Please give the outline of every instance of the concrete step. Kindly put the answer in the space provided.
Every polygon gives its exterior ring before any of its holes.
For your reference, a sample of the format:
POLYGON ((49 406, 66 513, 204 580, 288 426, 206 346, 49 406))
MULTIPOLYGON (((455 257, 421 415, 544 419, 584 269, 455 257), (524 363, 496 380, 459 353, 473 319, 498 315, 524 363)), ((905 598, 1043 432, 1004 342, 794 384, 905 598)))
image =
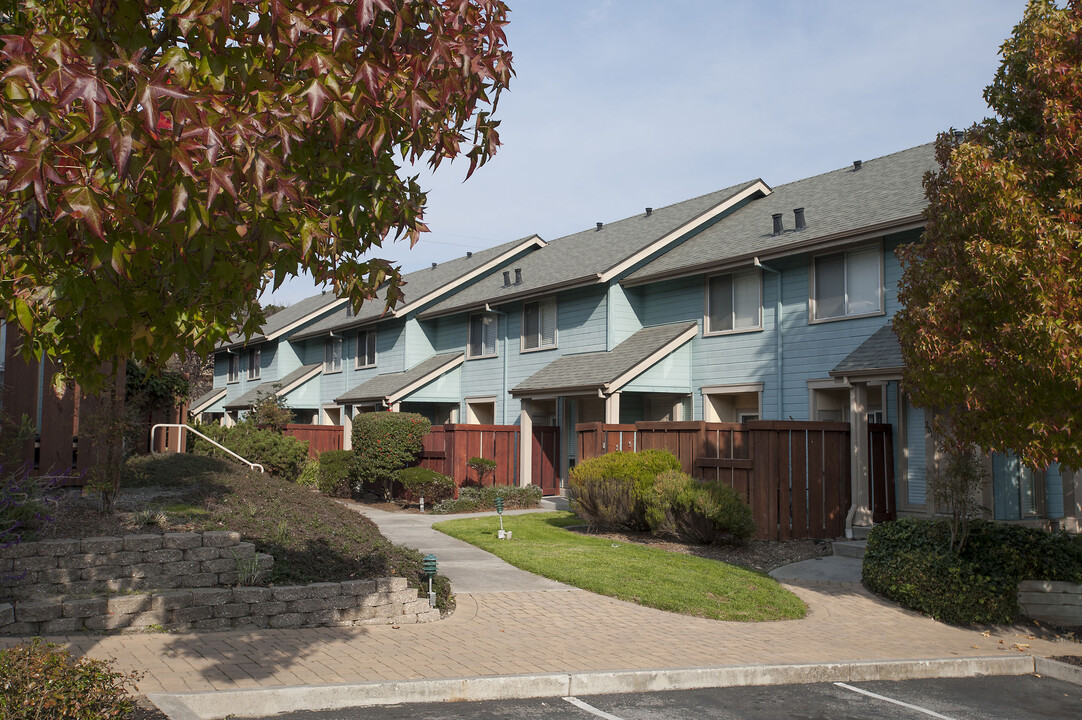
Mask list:
POLYGON ((867 542, 866 540, 854 540, 852 541, 836 541, 832 543, 833 554, 837 556, 855 558, 863 558, 867 542))
POLYGON ((563 496, 556 495, 552 496, 543 497, 540 503, 540 507, 547 510, 559 510, 566 511, 570 510, 570 505, 568 499, 563 496))
POLYGON ((855 540, 863 540, 868 538, 871 532, 872 527, 865 527, 855 526, 851 529, 853 530, 853 535, 855 540))

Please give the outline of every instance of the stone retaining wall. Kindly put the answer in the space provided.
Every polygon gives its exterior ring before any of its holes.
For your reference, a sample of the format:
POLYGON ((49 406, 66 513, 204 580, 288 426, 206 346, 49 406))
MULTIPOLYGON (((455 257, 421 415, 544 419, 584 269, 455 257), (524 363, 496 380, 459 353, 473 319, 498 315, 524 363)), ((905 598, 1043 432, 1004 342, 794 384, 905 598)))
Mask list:
POLYGON ((254 544, 241 542, 238 532, 223 532, 150 534, 23 543, 0 549, 0 576, 4 596, 14 601, 0 603, 0 635, 50 635, 89 631, 119 631, 127 629, 222 630, 233 628, 284 628, 418 623, 439 620, 440 614, 401 578, 311 584, 303 586, 259 587, 251 585, 273 568, 272 556, 255 552, 254 544))
POLYGON ((194 630, 210 631, 237 628, 286 628, 418 623, 439 620, 440 613, 408 586, 405 577, 374 580, 320 583, 303 586, 206 588, 107 597, 63 598, 0 604, 0 635, 52 635, 88 631, 118 631, 127 629, 194 630))
POLYGON ((1064 627, 1075 627, 1082 626, 1082 585, 1057 581, 1022 581, 1019 585, 1018 598, 1023 614, 1033 619, 1064 627))
POLYGON ((266 575, 274 563, 270 555, 256 554, 254 544, 241 542, 239 533, 228 531, 134 535, 21 543, 0 550, 0 577, 8 590, 4 594, 19 600, 41 599, 67 594, 99 594, 151 589, 195 588, 234 585, 243 582, 251 583, 266 575))

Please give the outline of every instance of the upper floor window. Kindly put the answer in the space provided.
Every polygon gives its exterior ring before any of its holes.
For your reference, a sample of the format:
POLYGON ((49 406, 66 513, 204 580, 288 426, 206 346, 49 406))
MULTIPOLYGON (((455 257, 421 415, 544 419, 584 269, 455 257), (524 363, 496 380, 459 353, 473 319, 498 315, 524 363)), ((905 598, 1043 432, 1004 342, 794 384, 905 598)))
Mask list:
POLYGON ((324 354, 323 373, 334 373, 342 371, 342 339, 333 337, 326 339, 324 347, 324 354))
POLYGON ((468 346, 468 357, 473 358, 493 356, 497 355, 497 330, 498 326, 497 317, 494 313, 481 313, 470 316, 468 346))
POLYGON ((261 356, 261 349, 257 347, 249 350, 247 354, 247 380, 255 380, 260 378, 261 356))
POLYGON ((710 277, 707 284, 707 302, 706 333, 724 333, 758 329, 762 328, 761 297, 761 277, 758 269, 710 277))
POLYGON ((813 262, 812 320, 820 320, 878 314, 882 312, 882 280, 881 275, 882 261, 879 247, 865 247, 816 257, 813 262))
POLYGON ((524 303, 522 314, 522 350, 530 350, 552 348, 556 347, 557 341, 556 302, 555 298, 548 298, 543 300, 524 303))
POLYGON ((240 376, 240 365, 241 359, 238 353, 229 353, 227 356, 228 360, 227 379, 229 383, 239 382, 240 376))
POLYGON ((356 341, 356 345, 355 368, 357 369, 376 366, 376 329, 358 330, 356 341))

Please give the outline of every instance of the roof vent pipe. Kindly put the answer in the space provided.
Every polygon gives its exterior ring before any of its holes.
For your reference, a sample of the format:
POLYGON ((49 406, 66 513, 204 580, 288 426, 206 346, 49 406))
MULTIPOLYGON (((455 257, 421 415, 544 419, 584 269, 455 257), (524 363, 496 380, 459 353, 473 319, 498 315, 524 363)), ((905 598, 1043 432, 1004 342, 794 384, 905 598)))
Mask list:
POLYGON ((781 235, 783 231, 782 213, 776 213, 772 214, 773 224, 773 230, 772 235, 777 236, 781 235))
POLYGON ((603 225, 603 223, 601 222, 597 222, 596 225, 596 230, 599 231, 602 229, 603 225))
POLYGON ((511 283, 510 278, 510 271, 503 271, 503 286, 506 287, 510 286, 511 283))
POLYGON ((515 285, 519 285, 522 284, 522 272, 520 268, 515 268, 515 285))
POLYGON ((795 229, 799 231, 806 229, 806 222, 804 214, 804 207, 794 209, 795 223, 795 229))
POLYGON ((432 262, 431 265, 432 268, 436 268, 437 267, 437 263, 436 262, 432 262))
POLYGON ((471 258, 473 253, 472 251, 467 251, 466 256, 467 258, 471 258))
POLYGON ((649 217, 652 213, 653 208, 651 207, 646 207, 645 209, 646 217, 649 217))
POLYGON ((862 167, 862 161, 860 160, 856 160, 854 161, 853 162, 853 171, 859 171, 862 167))

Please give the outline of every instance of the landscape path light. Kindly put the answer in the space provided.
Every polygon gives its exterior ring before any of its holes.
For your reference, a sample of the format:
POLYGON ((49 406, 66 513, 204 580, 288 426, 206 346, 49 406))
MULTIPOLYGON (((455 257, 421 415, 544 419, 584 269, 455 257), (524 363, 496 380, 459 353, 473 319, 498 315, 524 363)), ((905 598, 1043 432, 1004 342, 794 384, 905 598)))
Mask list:
POLYGON ((505 539, 506 535, 503 525, 502 516, 504 509, 504 501, 502 496, 497 495, 495 501, 496 509, 499 517, 500 527, 498 534, 498 539, 505 539))
POLYGON ((423 573, 428 579, 428 594, 430 607, 435 607, 436 601, 432 585, 432 581, 437 572, 438 565, 436 556, 433 554, 426 554, 423 559, 423 573))

